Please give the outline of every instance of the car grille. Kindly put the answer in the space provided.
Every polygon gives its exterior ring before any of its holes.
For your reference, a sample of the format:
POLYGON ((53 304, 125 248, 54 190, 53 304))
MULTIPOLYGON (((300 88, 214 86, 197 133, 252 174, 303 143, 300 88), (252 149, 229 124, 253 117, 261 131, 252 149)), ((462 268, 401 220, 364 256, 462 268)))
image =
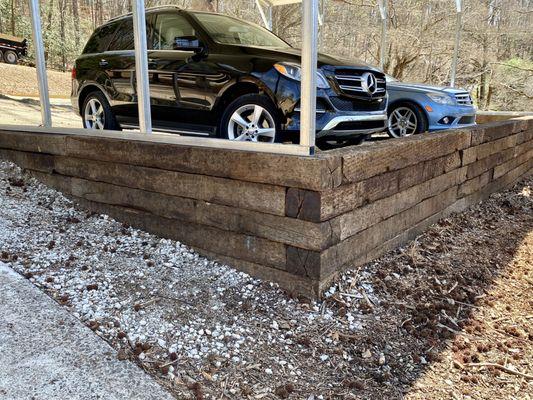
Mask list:
POLYGON ((455 95, 456 101, 458 105, 466 106, 470 106, 474 103, 473 102, 469 93, 459 93, 455 95))
POLYGON ((329 98, 331 102, 336 109, 340 111, 379 111, 384 110, 387 102, 383 101, 357 100, 346 98, 333 96, 329 98))
POLYGON ((335 70, 335 79, 341 93, 346 95, 371 98, 375 98, 384 97, 386 94, 386 83, 384 74, 372 72, 376 79, 377 88, 373 94, 366 91, 362 85, 362 77, 364 73, 369 71, 350 69, 343 68, 335 70))

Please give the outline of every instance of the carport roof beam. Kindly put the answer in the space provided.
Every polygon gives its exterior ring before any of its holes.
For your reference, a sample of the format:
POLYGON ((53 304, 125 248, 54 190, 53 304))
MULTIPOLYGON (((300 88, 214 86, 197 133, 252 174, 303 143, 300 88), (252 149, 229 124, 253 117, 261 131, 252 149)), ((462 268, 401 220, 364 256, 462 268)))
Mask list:
MULTIPOLYGON (((254 0, 259 10, 261 17, 266 28, 272 31, 273 24, 272 15, 272 8, 278 6, 282 6, 303 3, 303 0, 254 0), (264 5, 269 8, 266 12, 262 5, 264 5)), ((319 25, 323 25, 323 18, 320 12, 317 12, 317 17, 319 25)), ((322 4, 324 5, 326 0, 322 0, 322 4)))

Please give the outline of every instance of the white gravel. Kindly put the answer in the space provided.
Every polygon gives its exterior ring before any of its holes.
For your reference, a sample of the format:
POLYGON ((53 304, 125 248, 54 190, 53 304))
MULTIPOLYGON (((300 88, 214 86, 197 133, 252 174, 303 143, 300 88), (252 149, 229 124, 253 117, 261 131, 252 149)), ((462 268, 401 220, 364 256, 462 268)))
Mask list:
MULTIPOLYGON (((304 350, 307 366, 331 362, 331 357, 320 351, 310 351, 298 342, 302 336, 311 336, 327 346, 337 339, 326 332, 358 330, 365 326, 365 315, 351 304, 361 299, 363 289, 373 302, 377 302, 363 272, 355 276, 348 274, 341 279, 343 298, 348 310, 344 316, 334 315, 326 304, 304 303, 290 298, 273 284, 254 279, 229 267, 206 259, 178 242, 161 238, 123 225, 105 215, 96 215, 74 209, 73 203, 55 191, 45 187, 10 163, 0 162, 0 258, 66 307, 76 316, 117 348, 121 348, 151 371, 160 370, 174 388, 184 383, 184 392, 189 392, 191 382, 206 380, 217 386, 227 385, 229 377, 241 386, 248 385, 257 393, 267 395, 288 379, 296 384, 302 375, 301 362, 296 361, 304 350), (254 373, 274 376, 260 384, 254 378, 254 373)), ((338 285, 327 292, 328 297, 340 289, 338 285)), ((340 358, 349 363, 351 356, 344 353, 340 358)), ((226 393, 238 393, 230 384, 226 393)))

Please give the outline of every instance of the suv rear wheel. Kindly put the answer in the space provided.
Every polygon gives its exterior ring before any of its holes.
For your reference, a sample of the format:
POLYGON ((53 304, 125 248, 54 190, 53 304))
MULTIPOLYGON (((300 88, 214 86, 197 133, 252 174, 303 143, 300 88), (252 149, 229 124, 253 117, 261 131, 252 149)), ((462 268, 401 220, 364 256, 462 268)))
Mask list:
POLYGON ((118 124, 107 100, 101 92, 91 92, 85 99, 82 108, 82 115, 83 125, 85 129, 98 130, 116 130, 120 129, 118 124))
POLYGON ((426 118, 418 107, 409 103, 403 103, 392 106, 388 111, 388 129, 387 129, 389 136, 396 138, 408 136, 426 131, 427 127, 426 118))
POLYGON ((231 140, 274 143, 276 139, 276 135, 280 129, 280 125, 277 111, 271 101, 265 95, 252 94, 248 94, 239 97, 228 105, 222 116, 219 128, 219 137, 231 140))

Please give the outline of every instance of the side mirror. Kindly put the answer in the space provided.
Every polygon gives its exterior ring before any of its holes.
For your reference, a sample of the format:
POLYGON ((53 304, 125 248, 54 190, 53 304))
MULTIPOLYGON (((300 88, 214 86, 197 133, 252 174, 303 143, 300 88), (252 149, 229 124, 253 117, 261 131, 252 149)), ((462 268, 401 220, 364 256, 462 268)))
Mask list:
POLYGON ((174 47, 173 45, 174 50, 187 51, 194 51, 195 53, 199 53, 203 51, 204 47, 202 43, 198 39, 194 37, 175 37, 174 40, 174 47))

